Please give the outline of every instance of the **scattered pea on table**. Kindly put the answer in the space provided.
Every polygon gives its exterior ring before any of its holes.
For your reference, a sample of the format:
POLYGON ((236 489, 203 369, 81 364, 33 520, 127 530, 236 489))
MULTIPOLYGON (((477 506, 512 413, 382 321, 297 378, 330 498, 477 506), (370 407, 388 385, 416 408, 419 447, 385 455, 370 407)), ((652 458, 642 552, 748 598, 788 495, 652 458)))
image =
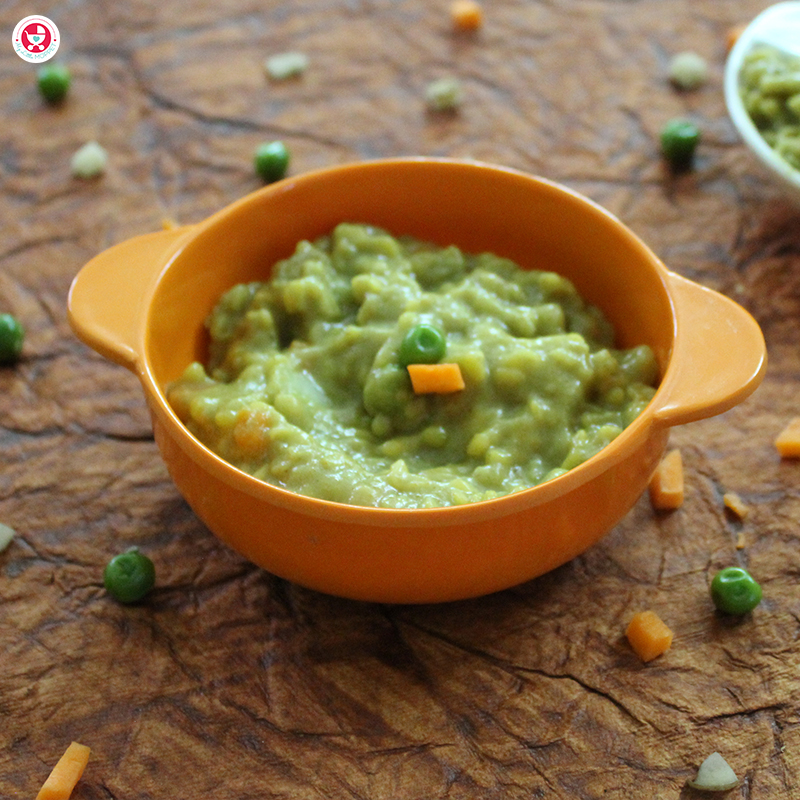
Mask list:
POLYGON ((69 91, 72 76, 70 71, 65 65, 49 63, 42 66, 37 73, 37 83, 39 91, 43 98, 49 103, 57 103, 63 100, 69 91))
POLYGON ((24 330, 21 324, 13 315, 6 313, 0 313, 0 364, 9 364, 18 360, 21 354, 24 338, 24 330))
POLYGON ((758 606, 762 599, 762 590, 760 586, 747 571, 739 567, 728 567, 719 571, 712 580, 711 591, 712 600, 717 609, 725 613, 740 616, 748 613, 758 606))
POLYGON ((698 127, 690 121, 682 119, 673 119, 667 123, 661 131, 660 140, 662 153, 672 167, 676 169, 686 168, 692 163, 696 149, 700 139, 700 132, 698 127))
POLYGON ((147 557, 134 547, 112 558, 104 570, 104 584, 106 589, 114 598, 123 603, 133 603, 143 598, 155 586, 155 569, 152 560, 147 557))
POLYGON ((255 151, 254 160, 255 171, 265 182, 270 183, 280 180, 286 175, 290 158, 290 154, 286 145, 281 141, 274 141, 261 144, 255 151))

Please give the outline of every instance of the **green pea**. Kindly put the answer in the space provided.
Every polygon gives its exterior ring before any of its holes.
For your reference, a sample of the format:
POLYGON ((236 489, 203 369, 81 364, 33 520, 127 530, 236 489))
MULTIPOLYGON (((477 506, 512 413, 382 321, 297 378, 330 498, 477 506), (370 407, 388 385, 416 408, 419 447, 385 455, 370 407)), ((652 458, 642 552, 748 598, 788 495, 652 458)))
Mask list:
POLYGON ((37 82, 40 93, 47 102, 53 103, 57 103, 64 99, 71 85, 71 73, 67 67, 59 64, 46 64, 41 67, 37 74, 37 82))
POLYGON ((8 364, 17 361, 21 353, 24 337, 24 330, 22 326, 16 318, 10 314, 3 312, 0 316, 0 363, 8 364))
POLYGON ((143 598, 155 585, 155 570, 153 562, 135 547, 112 558, 104 570, 104 584, 108 592, 119 601, 123 603, 133 603, 143 598))
POLYGON ((692 162, 700 137, 700 131, 696 125, 686 120, 674 119, 667 123, 663 128, 660 136, 662 153, 672 166, 676 168, 685 168, 692 162))
POLYGON ((711 597, 717 609, 726 613, 734 615, 744 615, 751 611, 762 601, 762 591, 760 586, 747 571, 739 567, 727 567, 717 573, 712 582, 711 589, 711 597))
POLYGON ((288 149, 282 141, 274 141, 261 144, 255 151, 254 159, 255 171, 265 182, 269 183, 277 181, 283 178, 287 172, 290 156, 288 149))
POLYGON ((399 364, 404 367, 409 365, 422 363, 429 364, 438 362, 444 355, 446 350, 446 343, 444 334, 433 325, 422 323, 411 328, 402 340, 399 351, 399 364))

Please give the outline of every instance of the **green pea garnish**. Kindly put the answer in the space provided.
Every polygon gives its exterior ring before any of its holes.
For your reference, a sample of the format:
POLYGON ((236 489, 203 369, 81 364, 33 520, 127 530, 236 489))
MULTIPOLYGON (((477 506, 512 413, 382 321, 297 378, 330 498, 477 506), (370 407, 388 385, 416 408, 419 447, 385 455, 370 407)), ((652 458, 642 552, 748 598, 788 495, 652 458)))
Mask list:
POLYGON ((446 349, 445 337, 441 330, 434 326, 426 323, 421 323, 411 328, 402 340, 399 351, 399 364, 404 367, 410 364, 429 364, 438 362, 445 355, 446 349))

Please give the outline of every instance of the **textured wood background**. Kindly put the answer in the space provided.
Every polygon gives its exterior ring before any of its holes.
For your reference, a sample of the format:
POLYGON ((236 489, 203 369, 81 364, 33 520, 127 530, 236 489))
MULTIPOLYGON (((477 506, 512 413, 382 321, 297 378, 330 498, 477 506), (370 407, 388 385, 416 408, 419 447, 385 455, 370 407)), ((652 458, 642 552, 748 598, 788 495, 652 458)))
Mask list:
POLYGON ((486 27, 473 37, 452 34, 446 0, 354 0, 123 2, 0 3, 0 220, 0 309, 14 312, 28 328, 24 357, 16 367, 0 369, 0 520, 19 532, 0 560, 0 797, 31 799, 71 739, 88 744, 93 756, 74 800, 247 800, 251 798, 453 798, 690 798, 684 782, 711 751, 720 750, 743 781, 730 796, 762 800, 800 795, 800 463, 778 460, 772 438, 800 408, 800 213, 782 200, 748 157, 725 114, 721 86, 726 31, 769 5, 763 0, 486 0, 486 27), (557 571, 513 590, 473 601, 422 607, 367 605, 323 596, 270 577, 216 542, 174 491, 154 445, 141 392, 133 376, 92 353, 72 336, 65 319, 66 294, 73 275, 97 252, 128 237, 159 228, 164 217, 193 223, 257 187, 250 158, 257 143, 283 138, 293 152, 292 172, 365 158, 417 154, 478 157, 556 179, 604 204, 650 244, 672 269, 736 298, 760 320, 771 361, 763 386, 747 402, 720 417, 673 430, 671 444, 682 448, 687 469, 687 503, 676 513, 656 515, 645 497, 601 545, 557 571), (12 53, 9 34, 19 18, 35 12, 51 16, 64 36, 59 56, 75 74, 71 95, 58 109, 40 102, 32 67, 12 53), (155 560, 159 585, 146 603, 124 608, 104 594, 101 571, 111 556, 135 544, 155 560), (707 593, 712 573, 730 564, 745 564, 762 583, 765 601, 749 618, 730 622, 714 612, 707 593), (705 132, 694 173, 671 177, 658 158, 657 135, 665 120, 688 113, 705 132), (677 633, 671 652, 646 666, 637 661, 622 635, 632 613, 653 608, 677 633), (696 93, 677 93, 665 80, 669 59, 683 49, 708 58, 712 79, 696 93), (467 96, 457 115, 426 114, 423 97, 427 82, 450 73, 462 78, 467 96), (106 176, 82 183, 69 176, 70 154, 93 137, 111 154, 106 176), (270 84, 261 68, 264 57, 290 49, 308 53, 311 67, 299 80, 270 84), (743 524, 725 514, 720 497, 732 489, 753 507, 743 524))

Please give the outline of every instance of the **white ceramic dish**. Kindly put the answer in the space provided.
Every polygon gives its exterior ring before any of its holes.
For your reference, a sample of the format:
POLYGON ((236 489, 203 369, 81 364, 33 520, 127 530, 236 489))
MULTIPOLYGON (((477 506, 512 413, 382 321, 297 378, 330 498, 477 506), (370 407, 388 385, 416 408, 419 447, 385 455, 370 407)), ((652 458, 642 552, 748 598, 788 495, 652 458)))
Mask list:
POLYGON ((754 18, 739 37, 727 58, 724 79, 725 101, 732 121, 746 145, 762 165, 776 180, 793 200, 800 204, 800 173, 774 151, 761 135, 745 109, 739 90, 739 75, 743 59, 755 44, 769 44, 800 55, 800 2, 793 0, 771 6, 754 18))

